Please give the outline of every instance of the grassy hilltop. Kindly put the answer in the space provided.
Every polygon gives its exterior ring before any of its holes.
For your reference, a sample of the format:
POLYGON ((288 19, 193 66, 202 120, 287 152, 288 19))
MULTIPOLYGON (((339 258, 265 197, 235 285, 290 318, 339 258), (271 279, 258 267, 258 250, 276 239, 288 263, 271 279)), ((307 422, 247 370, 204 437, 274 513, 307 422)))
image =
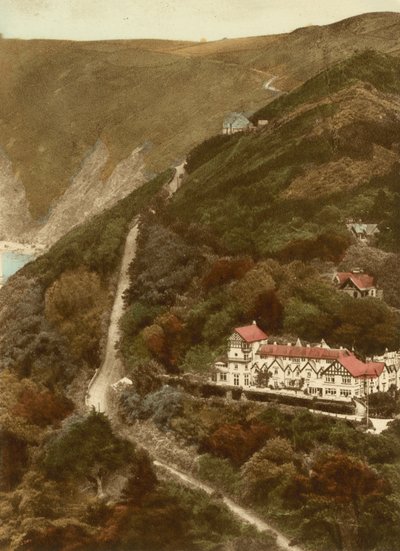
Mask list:
POLYGON ((147 165, 150 172, 163 170, 192 147, 220 129, 222 119, 227 112, 235 110, 254 111, 272 99, 274 94, 262 89, 263 83, 274 75, 280 78, 274 84, 285 92, 292 89, 332 63, 366 47, 397 54, 400 48, 399 40, 400 15, 391 13, 360 16, 331 26, 301 29, 287 35, 224 40, 204 44, 153 40, 96 42, 32 41, 0 40, 0 68, 3 76, 0 85, 0 142, 25 186, 31 211, 36 218, 46 214, 51 203, 63 193, 85 157, 100 137, 106 143, 111 155, 104 172, 106 178, 117 162, 126 157, 138 146, 147 144, 147 165))

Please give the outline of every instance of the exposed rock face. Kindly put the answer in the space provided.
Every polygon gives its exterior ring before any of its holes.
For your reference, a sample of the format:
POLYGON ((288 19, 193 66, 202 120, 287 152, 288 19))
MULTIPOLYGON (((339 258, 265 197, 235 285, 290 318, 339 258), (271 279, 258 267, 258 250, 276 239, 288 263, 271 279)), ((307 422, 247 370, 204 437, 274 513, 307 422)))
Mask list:
POLYGON ((24 188, 21 181, 18 176, 14 174, 12 164, 0 147, 0 240, 11 240, 16 241, 21 239, 22 233, 28 229, 32 223, 24 188))
POLYGON ((32 236, 33 240, 49 246, 74 227, 111 206, 145 182, 143 157, 140 152, 140 148, 135 149, 129 156, 118 164, 109 178, 103 179, 103 170, 109 158, 109 153, 105 144, 99 140, 83 162, 80 171, 73 179, 70 186, 52 209, 48 220, 42 228, 32 236))

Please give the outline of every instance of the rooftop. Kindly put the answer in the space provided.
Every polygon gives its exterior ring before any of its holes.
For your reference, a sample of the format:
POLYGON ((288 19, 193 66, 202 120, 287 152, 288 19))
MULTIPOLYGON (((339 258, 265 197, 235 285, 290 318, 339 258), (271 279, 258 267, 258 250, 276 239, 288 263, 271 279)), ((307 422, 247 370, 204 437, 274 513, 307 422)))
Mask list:
POLYGON ((342 286, 349 280, 352 281, 355 286, 360 290, 367 290, 375 287, 375 282, 374 277, 367 274, 362 273, 346 272, 338 272, 336 275, 339 281, 339 285, 342 286))
POLYGON ((251 325, 241 327, 237 327, 234 331, 240 335, 246 342, 251 343, 261 341, 267 339, 268 337, 257 325, 255 322, 251 325))
POLYGON ((340 357, 349 356, 352 354, 346 349, 332 349, 319 346, 297 346, 273 344, 260 345, 258 353, 261 356, 272 356, 295 357, 311 359, 317 359, 336 360, 340 357))

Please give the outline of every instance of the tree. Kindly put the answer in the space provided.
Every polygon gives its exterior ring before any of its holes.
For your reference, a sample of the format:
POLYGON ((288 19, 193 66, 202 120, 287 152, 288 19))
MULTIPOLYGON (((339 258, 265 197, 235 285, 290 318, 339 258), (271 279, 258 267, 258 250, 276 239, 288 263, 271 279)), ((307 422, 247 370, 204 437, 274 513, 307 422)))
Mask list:
POLYGON ((50 478, 57 480, 76 478, 81 479, 85 478, 97 484, 98 497, 103 495, 103 479, 117 469, 134 460, 135 450, 132 444, 115 436, 112 430, 110 423, 104 414, 93 411, 85 417, 73 417, 65 425, 47 444, 43 461, 43 467, 50 478))
POLYGON ((133 465, 130 468, 127 482, 122 493, 123 502, 129 503, 140 504, 156 487, 158 482, 152 466, 152 463, 147 452, 143 450, 138 450, 136 454, 135 461, 133 465))
POLYGON ((276 289, 275 282, 271 275, 271 269, 268 263, 260 262, 254 268, 247 272, 245 276, 233 287, 232 292, 239 304, 246 317, 250 315, 256 310, 257 303, 260 299, 260 297, 272 292, 276 289))
POLYGON ((264 503, 266 502, 271 491, 280 485, 283 490, 296 474, 296 470, 293 463, 294 453, 292 446, 288 440, 280 437, 276 437, 268 441, 262 449, 255 453, 245 464, 241 469, 241 479, 243 482, 242 489, 246 498, 264 503))
POLYGON ((160 364, 152 359, 147 361, 143 360, 134 363, 134 364, 129 371, 129 376, 132 381, 135 392, 142 397, 148 394, 159 390, 162 385, 161 381, 161 377, 164 372, 164 370, 160 364))
POLYGON ((359 530, 362 523, 363 511, 373 502, 385 496, 389 490, 384 480, 364 462, 352 456, 339 452, 329 452, 317 457, 311 467, 308 484, 303 490, 306 494, 309 502, 317 507, 318 511, 331 526, 333 533, 339 534, 338 548, 347 551, 356 551, 360 550, 359 530))
POLYGON ((219 258, 213 262, 209 269, 204 276, 202 280, 202 285, 206 290, 210 290, 211 288, 223 285, 232 280, 237 279, 241 279, 248 271, 254 267, 254 261, 249 257, 245 256, 236 258, 228 257, 219 258))
POLYGON ((0 431, 0 491, 10 491, 20 482, 28 464, 28 446, 25 440, 9 431, 4 429, 0 431))
POLYGON ((19 397, 18 401, 12 410, 14 414, 25 418, 30 423, 43 427, 50 425, 56 425, 69 414, 73 411, 73 403, 64 396, 54 394, 47 390, 41 392, 31 388, 27 388, 22 391, 19 397))
POLYGON ((100 277, 95 273, 82 268, 77 270, 64 272, 47 290, 45 297, 45 312, 47 319, 56 325, 60 332, 69 340, 72 352, 75 358, 85 360, 91 365, 97 365, 99 361, 99 343, 101 335, 101 326, 102 316, 107 304, 106 293, 101 284, 100 277))
POLYGON ((224 424, 217 428, 203 443, 203 449, 217 456, 230 459, 234 465, 240 465, 244 462, 255 452, 260 448, 271 435, 272 432, 269 426, 261 423, 255 423, 247 426, 239 424, 224 424))

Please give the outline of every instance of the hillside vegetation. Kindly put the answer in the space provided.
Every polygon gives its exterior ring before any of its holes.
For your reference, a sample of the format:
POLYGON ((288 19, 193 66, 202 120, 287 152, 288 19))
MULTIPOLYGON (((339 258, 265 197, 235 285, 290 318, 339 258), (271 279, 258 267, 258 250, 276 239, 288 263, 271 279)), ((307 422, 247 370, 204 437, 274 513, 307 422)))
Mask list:
MULTIPOLYGON (((400 204, 398 95, 395 81, 398 59, 367 50, 317 75, 314 87, 308 83, 267 108, 274 114, 270 126, 253 133, 227 137, 215 136, 190 150, 183 187, 168 202, 161 189, 171 176, 170 170, 155 178, 110 209, 66 235, 45 256, 26 266, 1 291, 0 385, 5 404, 1 414, 0 442, 2 518, 0 545, 19 551, 30 551, 53 547, 56 551, 102 549, 223 551, 274 548, 274 541, 237 525, 216 497, 209 498, 157 480, 147 454, 116 434, 102 414, 80 414, 88 381, 100 362, 125 237, 135 218, 140 216, 136 259, 131 268, 131 285, 127 295, 120 350, 127 374, 134 383, 119 397, 119 414, 124 423, 152 422, 198 454, 197 475, 275 522, 297 541, 319 551, 391 551, 399 540, 399 429, 397 420, 382 436, 366 434, 348 422, 318 417, 302 411, 192 397, 181 390, 163 385, 160 374, 189 372, 207 376, 214 359, 225 352, 226 339, 234 326, 254 320, 275 338, 317 340, 324 338, 330 344, 352 347, 362 356, 399 348, 400 318, 398 311, 399 236, 398 208, 400 204), (390 273, 385 279, 386 300, 354 299, 335 290, 329 279, 336 267, 354 262, 390 273), (344 226, 349 217, 379 223, 381 232, 375 248, 360 248, 344 226), (114 494, 115 480, 123 480, 123 492, 114 494), (111 492, 112 498, 105 504, 102 492, 111 492)), ((397 411, 396 395, 390 396, 392 411, 397 411)))
POLYGON ((100 138, 111 154, 102 176, 107 177, 118 162, 127 157, 137 146, 144 146, 148 171, 162 171, 192 147, 220 129, 222 120, 227 112, 237 110, 253 112, 275 97, 275 93, 263 89, 263 84, 274 75, 279 78, 274 84, 283 91, 291 90, 331 64, 367 47, 397 55, 400 50, 399 38, 400 15, 380 13, 361 16, 334 25, 301 29, 289 34, 233 40, 222 40, 206 44, 149 40, 97 42, 35 41, 0 40, 0 68, 3 76, 0 85, 0 144, 10 159, 15 173, 19 175, 26 190, 31 212, 36 219, 44 217, 54 201, 61 196, 87 156, 100 138))

